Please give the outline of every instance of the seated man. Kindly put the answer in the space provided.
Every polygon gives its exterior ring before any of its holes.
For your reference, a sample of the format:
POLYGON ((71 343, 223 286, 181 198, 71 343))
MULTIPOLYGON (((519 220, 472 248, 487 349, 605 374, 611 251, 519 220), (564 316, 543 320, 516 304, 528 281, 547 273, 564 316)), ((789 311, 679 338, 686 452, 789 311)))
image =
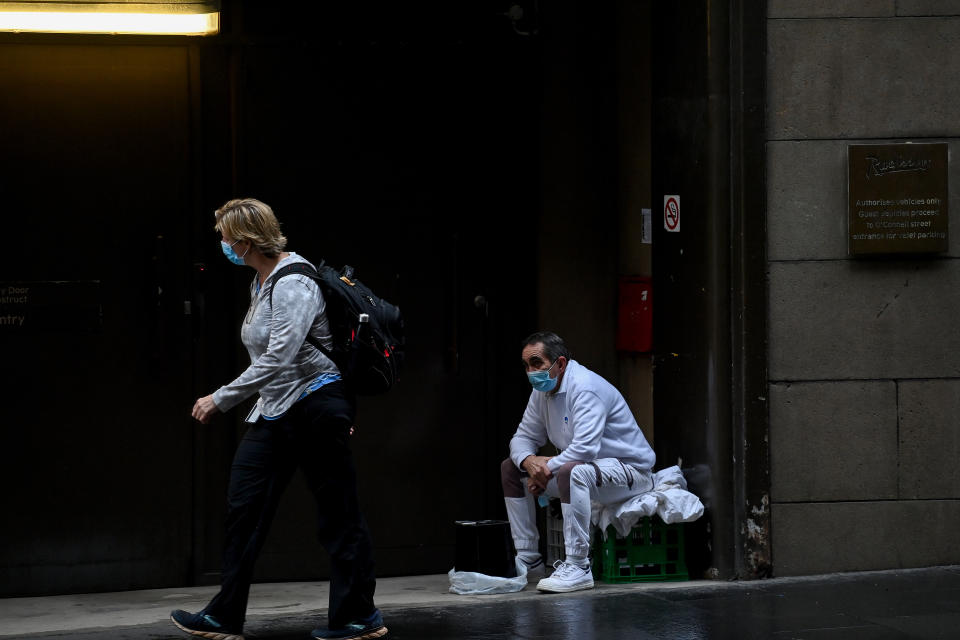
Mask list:
POLYGON ((589 561, 591 500, 604 504, 615 504, 653 488, 652 470, 655 456, 620 392, 607 381, 570 358, 565 343, 555 333, 543 332, 530 335, 522 345, 522 360, 533 389, 522 419, 510 443, 510 456, 501 465, 503 490, 513 538, 519 557, 527 566, 530 579, 544 575, 544 566, 538 549, 539 533, 536 524, 534 496, 546 495, 561 498, 566 560, 556 564, 553 575, 539 581, 537 588, 542 591, 565 592, 592 588, 594 584, 589 561), (536 455, 548 439, 561 452, 555 456, 536 455))

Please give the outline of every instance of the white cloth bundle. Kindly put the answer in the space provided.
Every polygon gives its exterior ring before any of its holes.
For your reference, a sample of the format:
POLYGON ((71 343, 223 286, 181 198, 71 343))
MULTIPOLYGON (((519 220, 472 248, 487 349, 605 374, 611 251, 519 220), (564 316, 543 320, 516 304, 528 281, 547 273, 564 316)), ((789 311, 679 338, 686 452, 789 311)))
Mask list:
POLYGON ((626 537, 640 518, 657 514, 666 524, 695 521, 702 516, 704 508, 698 497, 687 490, 687 484, 679 467, 675 465, 654 473, 654 488, 650 491, 636 496, 618 504, 603 505, 596 503, 592 504, 592 522, 601 528, 606 538, 607 526, 613 525, 619 535, 626 537))

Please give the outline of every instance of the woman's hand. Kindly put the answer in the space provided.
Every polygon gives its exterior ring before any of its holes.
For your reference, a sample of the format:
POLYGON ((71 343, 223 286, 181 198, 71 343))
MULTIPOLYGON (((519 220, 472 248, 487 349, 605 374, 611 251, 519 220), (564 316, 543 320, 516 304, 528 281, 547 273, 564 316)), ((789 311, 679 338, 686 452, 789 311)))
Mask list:
POLYGON ((214 402, 212 395, 213 394, 197 399, 192 411, 192 417, 204 424, 208 423, 214 414, 218 413, 219 410, 214 402))

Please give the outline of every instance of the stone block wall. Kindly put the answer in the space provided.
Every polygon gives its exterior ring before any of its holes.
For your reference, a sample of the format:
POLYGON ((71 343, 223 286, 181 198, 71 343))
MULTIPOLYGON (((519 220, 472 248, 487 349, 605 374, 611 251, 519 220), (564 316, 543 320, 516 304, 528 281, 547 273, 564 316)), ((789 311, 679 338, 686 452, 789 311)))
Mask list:
POLYGON ((960 0, 771 0, 767 6, 767 176, 772 562, 777 576, 960 563, 956 532, 960 527, 960 224, 956 152, 960 143, 960 0), (868 260, 847 256, 847 146, 855 143, 948 142, 951 159, 949 175, 950 223, 949 252, 934 256, 868 260))

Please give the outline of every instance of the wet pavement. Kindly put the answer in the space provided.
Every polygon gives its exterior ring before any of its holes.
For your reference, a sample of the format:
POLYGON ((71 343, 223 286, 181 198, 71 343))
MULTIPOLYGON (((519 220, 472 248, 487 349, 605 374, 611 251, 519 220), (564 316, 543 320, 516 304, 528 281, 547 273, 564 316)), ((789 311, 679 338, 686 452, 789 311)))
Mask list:
MULTIPOLYGON (((529 587, 523 593, 494 596, 457 596, 445 593, 446 576, 386 579, 379 604, 393 640, 470 638, 480 640, 521 639, 668 639, 672 640, 727 639, 821 640, 960 639, 960 566, 945 567, 738 582, 698 582, 631 585, 600 585, 597 589, 569 594, 539 594, 529 587)), ((191 592, 158 591, 66 597, 0 600, 0 637, 37 638, 66 638, 167 639, 186 638, 155 610, 139 606, 145 622, 138 624, 129 610, 140 598, 162 607, 191 592), (97 609, 105 618, 86 617, 76 625, 56 624, 57 607, 97 609)), ((323 610, 303 606, 296 585, 258 585, 262 607, 251 610, 245 637, 279 640, 304 640, 323 615, 323 610)))

